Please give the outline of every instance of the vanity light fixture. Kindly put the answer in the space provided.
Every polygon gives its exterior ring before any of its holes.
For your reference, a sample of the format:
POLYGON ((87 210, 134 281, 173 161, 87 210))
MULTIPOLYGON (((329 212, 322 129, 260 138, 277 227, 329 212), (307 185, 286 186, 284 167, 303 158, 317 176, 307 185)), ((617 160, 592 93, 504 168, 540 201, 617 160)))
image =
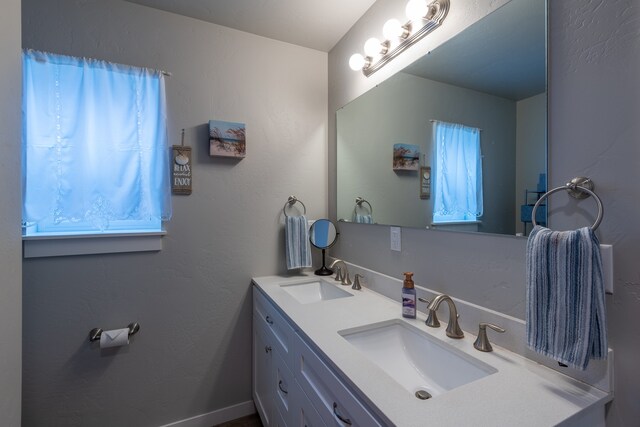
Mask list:
POLYGON ((424 19, 429 11, 430 7, 425 0, 409 0, 406 6, 405 10, 405 14, 408 19, 413 22, 418 22, 424 19))
POLYGON ((399 20, 395 19, 390 19, 383 25, 383 36, 392 44, 396 44, 399 39, 405 39, 409 36, 410 32, 410 26, 408 27, 405 25, 401 24, 399 20))
POLYGON ((364 51, 367 56, 372 58, 377 56, 386 54, 388 50, 389 41, 381 42, 377 38, 373 37, 367 40, 364 45, 364 51))
POLYGON ((405 13, 409 20, 403 25, 396 19, 390 19, 384 24, 382 32, 385 40, 381 42, 375 37, 369 38, 364 45, 364 55, 357 53, 352 55, 349 60, 349 66, 353 71, 361 70, 365 76, 369 76, 381 68, 409 47, 420 40, 429 33, 441 25, 448 12, 450 4, 449 0, 435 0, 430 3, 425 0, 409 0, 405 9, 405 13))

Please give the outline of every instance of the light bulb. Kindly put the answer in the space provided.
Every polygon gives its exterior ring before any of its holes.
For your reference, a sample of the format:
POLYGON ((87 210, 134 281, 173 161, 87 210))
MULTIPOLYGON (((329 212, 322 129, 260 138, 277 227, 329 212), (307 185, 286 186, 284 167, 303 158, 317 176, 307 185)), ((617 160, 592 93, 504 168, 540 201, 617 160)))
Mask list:
POLYGON ((426 0, 409 0, 405 9, 405 13, 408 19, 412 21, 421 21, 425 16, 429 10, 426 0))
POLYGON ((365 58, 360 54, 356 53, 351 56, 349 60, 349 65, 352 70, 356 71, 361 70, 364 66, 366 62, 365 58))
POLYGON ((372 57, 376 56, 380 54, 382 50, 381 42, 377 39, 377 38, 373 37, 367 40, 364 45, 364 51, 367 56, 372 57))
POLYGON ((390 19, 384 24, 383 29, 383 34, 385 38, 390 41, 394 41, 398 38, 402 37, 405 32, 405 30, 400 22, 396 19, 390 19))

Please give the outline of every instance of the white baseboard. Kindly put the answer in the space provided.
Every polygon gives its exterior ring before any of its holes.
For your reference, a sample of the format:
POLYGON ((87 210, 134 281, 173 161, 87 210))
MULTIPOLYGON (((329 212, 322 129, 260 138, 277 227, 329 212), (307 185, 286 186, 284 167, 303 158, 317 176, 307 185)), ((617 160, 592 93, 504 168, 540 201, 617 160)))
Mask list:
POLYGON ((160 427, 210 427, 239 418, 253 414, 257 412, 254 403, 252 400, 245 402, 204 414, 198 415, 193 417, 167 424, 160 427))

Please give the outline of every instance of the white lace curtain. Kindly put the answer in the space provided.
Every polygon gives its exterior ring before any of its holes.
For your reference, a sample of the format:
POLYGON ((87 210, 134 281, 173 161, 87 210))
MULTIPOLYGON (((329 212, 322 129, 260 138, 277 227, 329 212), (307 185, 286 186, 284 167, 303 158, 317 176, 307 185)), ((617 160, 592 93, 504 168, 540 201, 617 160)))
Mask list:
POLYGON ((54 231, 75 226, 104 231, 123 221, 141 225, 169 219, 171 214, 164 78, 162 72, 101 61, 27 50, 23 54, 23 224, 42 231, 54 231))
POLYGON ((477 220, 483 213, 482 170, 480 144, 480 129, 465 126, 458 124, 435 121, 433 128, 434 164, 434 195, 433 218, 434 222, 443 221, 470 221, 477 220))

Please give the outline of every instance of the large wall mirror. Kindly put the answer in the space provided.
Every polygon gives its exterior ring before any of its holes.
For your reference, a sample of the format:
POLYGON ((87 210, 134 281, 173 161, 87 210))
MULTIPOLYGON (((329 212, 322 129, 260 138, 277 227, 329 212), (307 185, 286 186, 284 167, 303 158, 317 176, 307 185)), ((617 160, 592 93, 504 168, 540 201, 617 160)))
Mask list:
POLYGON ((546 0, 511 0, 406 68, 337 111, 337 215, 339 220, 416 227, 504 234, 527 234, 530 230, 530 207, 546 188, 547 110, 546 33, 546 0), (441 191, 439 200, 456 191, 454 179, 441 178, 440 183, 447 181, 446 185, 434 185, 445 166, 438 168, 432 140, 437 122, 453 123, 480 130, 479 167, 482 211, 474 218, 446 221, 433 216, 436 192, 441 191))

